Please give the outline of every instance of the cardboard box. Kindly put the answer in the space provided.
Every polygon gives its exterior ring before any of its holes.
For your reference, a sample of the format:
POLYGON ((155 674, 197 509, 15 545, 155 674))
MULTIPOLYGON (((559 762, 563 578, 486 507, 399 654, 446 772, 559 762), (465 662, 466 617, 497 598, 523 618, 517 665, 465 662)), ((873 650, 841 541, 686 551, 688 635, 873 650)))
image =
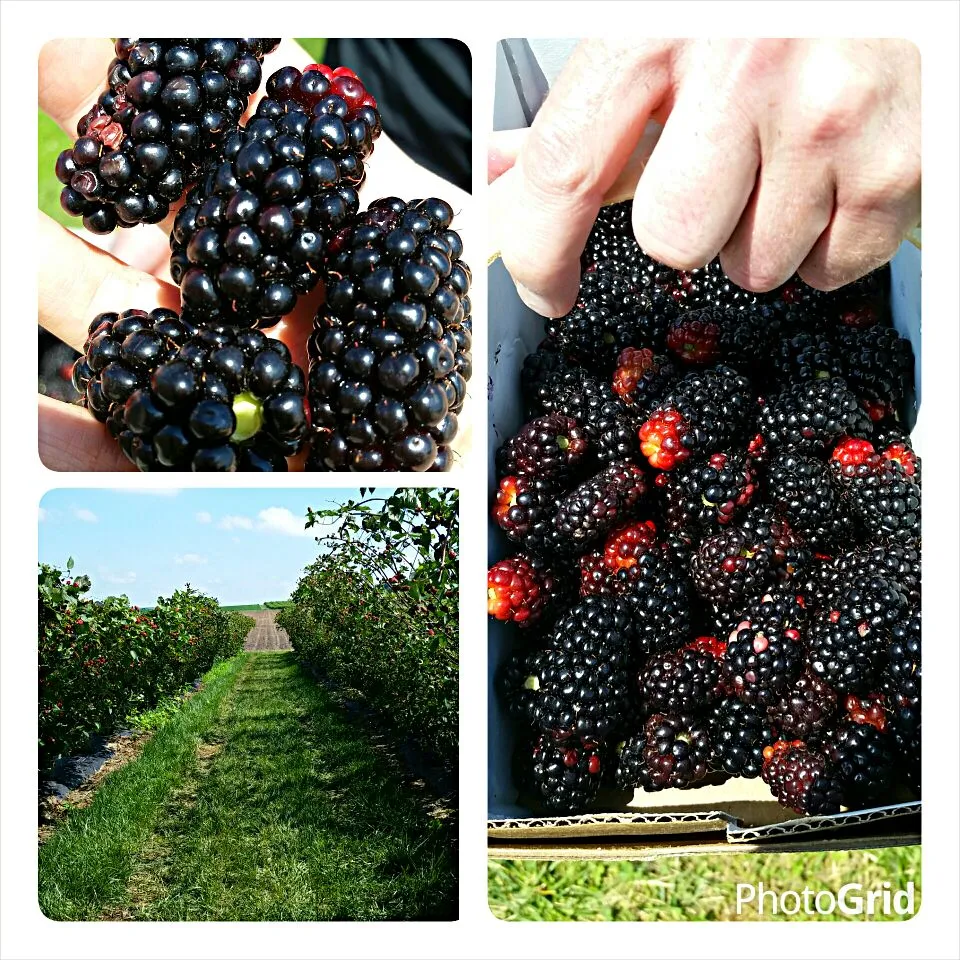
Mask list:
MULTIPOLYGON (((511 779, 514 727, 495 691, 495 674, 513 649, 515 634, 509 626, 490 620, 488 669, 488 852, 491 857, 514 859, 645 859, 674 855, 844 849, 912 844, 920 842, 920 801, 905 795, 884 806, 823 817, 800 817, 776 803, 763 781, 738 779, 690 790, 670 790, 657 793, 600 793, 597 812, 574 816, 539 816, 524 803, 511 779)), ((523 424, 518 378, 524 358, 543 338, 543 320, 523 305, 503 264, 495 259, 488 268, 489 335, 488 382, 488 490, 495 490, 494 451, 523 424)), ((495 129, 517 127, 529 122, 572 44, 566 41, 508 41, 499 49, 495 129)), ((919 415, 921 394, 920 243, 904 242, 892 263, 890 293, 894 327, 912 342, 916 360, 916 394, 908 418, 916 448, 922 452, 923 417, 919 415)), ((508 543, 492 522, 487 546, 489 564, 509 554, 508 543)))

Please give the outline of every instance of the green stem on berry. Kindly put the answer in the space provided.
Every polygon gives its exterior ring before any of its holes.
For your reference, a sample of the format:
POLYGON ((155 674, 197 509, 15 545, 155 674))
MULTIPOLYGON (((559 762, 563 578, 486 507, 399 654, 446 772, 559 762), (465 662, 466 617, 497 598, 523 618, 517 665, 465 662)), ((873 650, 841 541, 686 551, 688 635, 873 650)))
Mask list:
POLYGON ((250 439, 260 430, 263 424, 262 404, 259 399, 249 392, 244 392, 237 395, 233 404, 233 410, 236 417, 237 426, 230 440, 240 443, 250 439))

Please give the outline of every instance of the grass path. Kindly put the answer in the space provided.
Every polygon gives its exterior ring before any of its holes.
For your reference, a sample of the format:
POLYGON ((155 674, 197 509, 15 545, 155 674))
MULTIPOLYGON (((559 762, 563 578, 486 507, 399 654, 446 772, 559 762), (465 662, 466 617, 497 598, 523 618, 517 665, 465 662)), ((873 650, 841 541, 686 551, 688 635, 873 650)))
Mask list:
POLYGON ((222 666, 175 720, 150 741, 140 758, 108 778, 89 808, 75 812, 40 851, 40 901, 45 913, 55 919, 203 920, 455 919, 457 899, 455 834, 449 823, 426 816, 420 803, 373 750, 365 733, 345 718, 326 693, 302 673, 290 653, 247 653, 222 666))

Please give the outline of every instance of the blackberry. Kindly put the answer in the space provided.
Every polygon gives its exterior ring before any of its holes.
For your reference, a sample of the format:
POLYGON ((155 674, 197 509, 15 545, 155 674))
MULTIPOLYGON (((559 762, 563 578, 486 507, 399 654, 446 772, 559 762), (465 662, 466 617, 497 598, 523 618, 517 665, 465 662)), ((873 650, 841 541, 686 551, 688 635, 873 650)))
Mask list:
POLYGON ((834 491, 829 468, 820 460, 790 451, 785 451, 774 456, 766 467, 767 495, 794 529, 802 535, 827 529, 837 515, 839 503, 834 491))
POLYGON ((581 368, 566 368, 544 378, 537 392, 534 403, 543 410, 573 418, 581 428, 589 443, 593 461, 603 464, 628 459, 635 459, 638 454, 638 439, 627 408, 615 395, 608 384, 591 376, 581 368))
POLYGON ((581 462, 588 448, 587 441, 577 422, 570 417, 555 413, 535 419, 524 425, 519 432, 498 449, 496 457, 498 472, 501 478, 511 475, 531 476, 535 475, 544 479, 564 479, 581 462))
POLYGON ((677 376, 676 369, 670 360, 646 348, 627 347, 619 356, 613 378, 613 391, 627 406, 631 417, 634 421, 645 419, 654 406, 660 401, 675 381, 677 376))
POLYGON ((640 304, 634 285, 617 274, 605 269, 598 269, 583 274, 576 304, 570 312, 562 317, 546 320, 545 330, 565 356, 588 368, 607 373, 612 369, 621 351, 626 347, 635 345, 640 304))
POLYGON ((655 791, 661 789, 653 784, 647 764, 645 754, 647 743, 646 737, 642 730, 626 738, 618 747, 617 754, 617 765, 615 773, 615 785, 622 790, 629 790, 642 789, 646 791, 655 791))
POLYGON ((554 482, 533 476, 508 476, 501 481, 492 513, 495 521, 511 541, 520 544, 524 550, 540 555, 545 555, 553 549, 554 534, 553 519, 555 514, 558 489, 554 482))
POLYGON ((635 566, 640 557, 656 546, 656 525, 650 520, 630 523, 612 531, 604 542, 603 561, 609 569, 615 573, 622 569, 635 566))
POLYGON ((890 730, 893 737, 898 759, 898 773, 903 782, 919 795, 921 791, 921 711, 919 703, 915 705, 898 705, 892 711, 890 730))
POLYGON ((918 706, 921 696, 921 616, 917 613, 911 615, 901 623, 896 623, 891 630, 891 638, 887 651, 888 662, 883 687, 891 703, 904 706, 918 706))
POLYGON ((804 668, 804 654, 799 631, 793 627, 783 627, 773 618, 765 620, 744 621, 728 641, 723 667, 728 686, 745 703, 768 705, 778 702, 783 694, 796 682, 804 668))
POLYGON ((882 543, 891 540, 915 541, 920 535, 921 527, 920 508, 921 504, 920 489, 914 478, 909 476, 900 462, 881 456, 872 456, 865 463, 844 469, 846 488, 845 501, 849 511, 862 527, 864 539, 869 543, 882 543))
POLYGON ((594 594, 619 598, 631 612, 635 647, 642 658, 672 648, 690 632, 692 603, 687 579, 662 549, 649 549, 638 553, 634 563, 622 566, 614 572, 599 553, 584 556, 581 560, 581 594, 594 594))
POLYGON ((632 200, 602 207, 598 214, 581 255, 581 262, 584 268, 595 266, 599 268, 610 268, 618 273, 627 274, 632 270, 641 270, 646 266, 655 262, 644 253, 637 242, 632 228, 632 200))
POLYGON ((764 749, 764 762, 761 775, 778 802, 800 814, 811 815, 827 815, 839 813, 843 797, 841 784, 828 760, 819 752, 809 747, 802 741, 780 741, 764 749))
POLYGON ((666 335, 666 344, 669 351, 677 360, 686 365, 702 365, 719 362, 722 354, 721 344, 723 312, 712 309, 698 309, 681 314, 672 321, 666 335))
POLYGON ((615 462, 564 496, 559 503, 554 522, 555 529, 564 543, 586 547, 617 525, 630 517, 647 491, 646 477, 640 467, 624 462, 615 462))
POLYGON ((531 562, 525 558, 516 556, 496 562, 488 571, 488 614, 499 620, 512 622, 521 627, 528 627, 539 620, 549 596, 549 583, 535 569, 531 562))
POLYGON ((791 386, 763 406, 760 415, 760 428, 765 441, 773 450, 791 449, 801 453, 820 454, 828 446, 844 435, 869 436, 872 432, 872 423, 843 378, 824 378, 791 386))
POLYGON ((889 791, 894 778, 896 758, 892 736, 872 725, 846 721, 841 724, 822 739, 820 746, 825 756, 833 765, 836 778, 840 781, 845 800, 849 806, 860 806, 876 801, 889 791))
POLYGON ((846 379, 854 393, 863 400, 882 409, 887 414, 902 412, 903 403, 912 386, 914 367, 913 351, 909 340, 904 339, 891 327, 875 325, 865 329, 846 329, 838 335, 838 345, 843 358, 846 379))
POLYGON ((703 267, 678 273, 672 288, 672 292, 679 305, 685 309, 691 311, 712 307, 717 307, 724 310, 749 311, 758 301, 757 295, 737 286, 724 273, 719 259, 715 259, 703 267))
POLYGON ((838 711, 838 693, 808 668, 778 700, 767 707, 767 715, 780 734, 787 739, 816 740, 832 723, 838 711))
POLYGON ((641 451, 653 466, 666 471, 697 453, 709 453, 737 439, 746 427, 753 410, 753 399, 748 381, 731 368, 722 365, 688 374, 678 381, 652 412, 640 429, 641 451))
POLYGON ((687 713, 700 712, 721 696, 721 654, 710 650, 709 646, 693 644, 674 651, 652 656, 638 676, 638 684, 641 701, 645 710, 650 713, 687 713))
POLYGON ((553 374, 569 369, 569 364, 565 357, 557 351, 555 344, 547 338, 541 342, 537 349, 524 358, 520 376, 521 388, 527 418, 532 419, 549 410, 540 404, 539 398, 544 384, 550 380, 553 374))
POLYGON ((771 562, 777 576, 784 581, 790 581, 807 567, 811 559, 811 553, 803 538, 799 536, 779 510, 768 504, 760 504, 751 508, 739 519, 738 528, 756 544, 765 544, 772 550, 771 562))
POLYGON ((157 223, 165 218, 172 202, 179 200, 187 186, 196 179, 205 164, 219 157, 228 138, 235 132, 248 101, 260 86, 262 58, 279 44, 279 39, 163 39, 119 38, 115 44, 115 56, 107 70, 107 86, 94 105, 77 124, 77 141, 57 157, 56 176, 64 186, 59 200, 65 212, 80 217, 89 231, 102 234, 140 223, 157 223))
POLYGON ((775 344, 768 359, 769 363, 767 381, 771 387, 780 390, 787 386, 809 383, 818 379, 840 377, 844 372, 843 362, 836 344, 824 335, 801 332, 781 339, 775 344))
MULTIPOLYGON (((203 327, 176 349, 158 331, 176 328, 176 320, 167 316, 160 322, 130 334, 123 341, 120 360, 107 364, 97 376, 99 387, 86 383, 87 398, 98 397, 89 407, 108 427, 126 456, 141 470, 286 471, 286 459, 299 451, 307 430, 304 373, 292 362, 287 346, 256 331, 242 331, 227 327, 203 327), (149 353, 157 363, 131 363, 137 353, 142 358, 149 353)), ((128 329, 138 321, 130 310, 115 323, 106 321, 113 331, 128 329)), ((98 341, 111 335, 105 329, 94 336, 89 349, 95 364, 100 360, 98 341)))
POLYGON ((663 491, 667 528, 698 538, 717 532, 732 521, 752 501, 757 489, 756 476, 750 458, 731 452, 720 452, 703 459, 692 460, 667 474, 657 475, 656 486, 663 491))
POLYGON ((119 313, 107 312, 98 314, 89 325, 82 355, 75 361, 72 371, 72 384, 81 396, 81 404, 88 407, 97 419, 105 422, 113 404, 124 403, 135 390, 148 384, 150 375, 157 366, 173 358, 184 343, 198 332, 198 327, 188 319, 180 317, 172 310, 157 308, 149 312, 133 309, 119 313))
POLYGON ((450 228, 454 213, 447 203, 436 198, 406 203, 394 197, 377 201, 336 235, 331 243, 325 277, 326 300, 318 312, 308 350, 310 355, 309 390, 314 436, 312 456, 330 470, 427 470, 455 437, 471 371, 470 271, 460 258, 463 249, 459 235, 450 228))
POLYGON ((841 599, 837 609, 821 615, 809 635, 808 662, 814 673, 839 692, 864 693, 876 688, 892 632, 906 614, 906 598, 896 583, 879 577, 857 577, 841 599))
POLYGON ((734 776, 753 778, 760 776, 763 763, 763 750, 777 740, 776 731, 766 715, 762 707, 745 703, 736 698, 728 698, 720 701, 712 708, 708 720, 709 737, 712 745, 712 764, 715 769, 734 776))
POLYGON ((536 794, 547 809, 560 813, 577 813, 588 807, 595 797, 602 779, 602 766, 600 745, 592 740, 576 737, 555 737, 551 734, 542 734, 535 742, 532 752, 532 781, 536 794))
POLYGON ((794 592, 790 584, 772 588, 746 603, 735 607, 716 611, 715 621, 717 636, 727 640, 731 633, 737 633, 743 621, 764 625, 769 625, 778 630, 795 629, 803 636, 808 618, 803 599, 794 592))
POLYGON ((718 607, 737 605, 760 593, 774 578, 773 547, 766 539, 755 539, 749 532, 739 528, 731 528, 703 540, 691 559, 690 568, 693 584, 700 595, 718 607))
POLYGON ((709 770, 712 747, 705 723, 689 715, 671 714, 654 714, 647 721, 644 728, 646 743, 644 754, 651 782, 656 787, 688 788, 694 786, 706 777, 709 770))
POLYGON ((171 237, 170 275, 180 287, 183 303, 206 321, 248 327, 270 327, 292 311, 299 295, 311 291, 320 279, 326 253, 335 260, 345 241, 337 233, 359 209, 358 191, 364 179, 364 164, 381 129, 376 107, 355 76, 326 77, 320 68, 302 73, 288 66, 271 76, 255 114, 244 127, 226 137, 219 162, 212 164, 188 196, 175 221, 171 237))
POLYGON ((522 725, 532 728, 536 725, 535 711, 540 695, 541 664, 549 651, 543 650, 520 651, 511 655, 500 668, 496 680, 499 693, 511 717, 522 725))

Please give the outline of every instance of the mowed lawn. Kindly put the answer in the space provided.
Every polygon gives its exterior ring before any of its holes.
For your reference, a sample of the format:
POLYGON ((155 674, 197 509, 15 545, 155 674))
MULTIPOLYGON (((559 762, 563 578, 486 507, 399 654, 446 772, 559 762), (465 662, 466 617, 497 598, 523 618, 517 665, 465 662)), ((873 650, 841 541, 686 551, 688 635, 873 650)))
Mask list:
POLYGON ((750 904, 737 916, 736 888, 738 883, 764 884, 765 890, 802 892, 806 888, 836 892, 846 883, 861 883, 864 890, 879 889, 888 880, 893 891, 902 890, 913 880, 917 910, 921 900, 921 847, 912 846, 872 850, 787 854, 758 854, 673 858, 649 862, 584 862, 490 861, 488 873, 490 909, 497 918, 508 920, 586 921, 673 920, 886 920, 900 917, 856 917, 839 913, 813 917, 764 914, 761 918, 750 904))
POLYGON ((67 920, 376 920, 455 919, 457 914, 456 820, 432 817, 357 724, 350 722, 322 689, 302 672, 290 652, 244 654, 212 670, 200 692, 150 740, 139 758, 109 776, 89 808, 73 812, 40 851, 40 905, 49 918, 67 920))

